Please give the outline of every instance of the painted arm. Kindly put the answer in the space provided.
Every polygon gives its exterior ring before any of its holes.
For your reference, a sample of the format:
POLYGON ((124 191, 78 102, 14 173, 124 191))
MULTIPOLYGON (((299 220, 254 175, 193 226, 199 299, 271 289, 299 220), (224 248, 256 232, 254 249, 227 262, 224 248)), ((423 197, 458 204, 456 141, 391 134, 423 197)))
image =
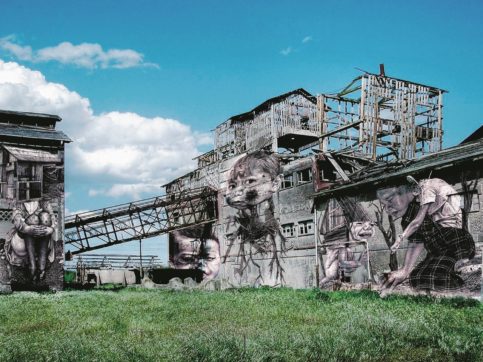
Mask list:
POLYGON ((402 234, 398 235, 397 239, 391 248, 391 253, 394 253, 399 247, 401 243, 404 239, 408 238, 416 232, 422 224, 427 213, 429 208, 430 204, 426 204, 421 206, 415 218, 411 221, 402 234))
POLYGON ((57 220, 56 220, 52 205, 50 202, 46 201, 42 206, 45 211, 49 213, 52 222, 51 226, 44 226, 44 236, 48 236, 52 235, 55 230, 57 220))
POLYGON ((39 230, 39 226, 35 225, 29 225, 25 223, 25 219, 22 217, 22 213, 18 210, 14 210, 13 215, 12 221, 16 230, 24 234, 36 237, 37 236, 43 236, 38 234, 42 232, 39 230))
POLYGON ((25 219, 22 216, 21 210, 15 209, 13 211, 12 221, 16 230, 22 232, 27 233, 26 231, 26 227, 29 226, 25 223, 25 219))
POLYGON ((409 248, 408 248, 406 253, 404 265, 403 268, 408 276, 411 273, 415 266, 417 260, 419 256, 424 248, 424 243, 409 243, 409 248))
POLYGON ((406 228, 401 235, 403 239, 409 237, 417 231, 422 224, 427 213, 429 209, 430 204, 424 204, 426 205, 422 205, 416 216, 410 223, 406 228))

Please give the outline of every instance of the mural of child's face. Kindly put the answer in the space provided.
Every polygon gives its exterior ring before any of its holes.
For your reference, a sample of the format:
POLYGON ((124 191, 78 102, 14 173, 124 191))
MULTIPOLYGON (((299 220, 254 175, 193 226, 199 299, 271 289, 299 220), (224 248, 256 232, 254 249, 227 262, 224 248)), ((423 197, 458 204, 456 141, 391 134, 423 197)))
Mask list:
POLYGON ((242 174, 238 173, 236 178, 231 178, 228 183, 228 190, 226 196, 227 204, 238 209, 245 209, 249 207, 257 205, 271 198, 274 192, 278 191, 279 183, 279 178, 273 179, 270 174, 258 168, 254 168, 251 172, 246 172, 242 174))
POLYGON ((381 189, 377 191, 377 196, 379 200, 386 210, 386 212, 394 218, 399 218, 403 216, 407 210, 408 207, 414 198, 414 195, 408 190, 398 187, 390 187, 392 188, 381 189))
POLYGON ((199 239, 185 236, 175 232, 174 235, 174 241, 176 244, 176 253, 172 258, 172 266, 177 269, 198 269, 204 272, 204 279, 213 279, 219 272, 221 261, 218 241, 214 239, 206 239, 203 244, 199 239))
POLYGON ((350 232, 352 239, 352 240, 359 241, 364 241, 373 236, 374 236, 375 230, 374 223, 370 221, 359 221, 357 222, 352 222, 350 225, 350 232))

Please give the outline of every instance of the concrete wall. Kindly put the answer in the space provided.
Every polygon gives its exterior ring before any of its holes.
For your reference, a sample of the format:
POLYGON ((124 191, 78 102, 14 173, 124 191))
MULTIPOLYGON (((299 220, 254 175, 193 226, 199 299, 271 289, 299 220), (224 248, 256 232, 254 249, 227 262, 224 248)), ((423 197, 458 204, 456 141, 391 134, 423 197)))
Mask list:
MULTIPOLYGON (((246 188, 236 184, 230 185, 233 171, 248 154, 243 154, 217 163, 217 173, 211 172, 207 178, 201 177, 200 183, 218 187, 218 222, 210 228, 211 237, 218 246, 216 257, 209 261, 205 260, 207 252, 198 247, 195 252, 197 260, 191 267, 200 268, 209 263, 216 272, 209 277, 220 279, 225 287, 270 285, 300 288, 311 288, 319 285, 331 289, 344 282, 356 288, 365 283, 371 283, 374 288, 378 288, 386 273, 391 271, 389 247, 381 230, 391 230, 387 212, 383 210, 376 193, 377 187, 356 190, 346 195, 338 195, 356 209, 354 218, 346 222, 347 232, 344 237, 338 237, 339 245, 329 245, 326 239, 330 233, 322 230, 330 198, 314 198, 314 182, 305 176, 313 160, 309 157, 287 161, 280 161, 280 171, 283 175, 279 188, 260 204, 241 207, 229 199, 234 188, 250 189, 246 175, 246 188), (349 231, 352 221, 364 221, 371 224, 371 237, 365 237, 367 243, 353 237, 349 231), (329 263, 335 257, 336 264, 329 263), (273 231, 264 234, 264 229, 273 231), (291 176, 292 184, 287 182, 291 176)), ((466 283, 456 293, 475 295, 479 293, 481 276, 481 247, 483 243, 483 212, 482 179, 474 175, 471 181, 475 187, 471 195, 473 204, 468 215, 468 229, 476 244, 476 255, 464 265, 460 275, 466 283)), ((461 199, 465 197, 461 183, 457 181, 465 170, 459 169, 445 169, 445 173, 435 173, 437 177, 445 179, 454 189, 461 199)), ((399 268, 403 266, 408 246, 405 240, 392 258, 399 268)), ((392 230, 396 236, 402 233, 401 220, 394 220, 392 230)), ((396 288, 403 292, 412 292, 407 281, 396 288)), ((419 256, 417 264, 427 256, 424 249, 419 256)), ((256 188, 260 194, 263 188, 256 188)))

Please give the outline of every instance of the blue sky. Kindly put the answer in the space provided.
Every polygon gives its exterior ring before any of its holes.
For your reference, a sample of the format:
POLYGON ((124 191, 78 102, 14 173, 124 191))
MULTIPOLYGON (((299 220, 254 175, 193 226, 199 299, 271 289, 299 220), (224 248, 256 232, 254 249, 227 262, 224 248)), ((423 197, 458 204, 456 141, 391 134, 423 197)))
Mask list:
MULTIPOLYGON (((162 191, 158 186, 193 167, 191 157, 210 148, 210 130, 230 116, 250 109, 270 97, 301 87, 314 94, 335 92, 359 74, 355 67, 378 73, 378 63, 384 63, 388 75, 435 86, 449 91, 444 100, 445 146, 454 146, 482 124, 483 74, 483 1, 477 1, 248 1, 22 1, 1 0, 0 8, 0 108, 61 114, 63 121, 58 125, 76 141, 68 147, 66 171, 67 207, 70 211, 89 210, 158 194, 162 191), (182 156, 174 155, 182 149, 182 156)), ((146 242, 148 250, 158 253, 163 241, 146 242)), ((137 251, 137 244, 118 249, 137 251)))

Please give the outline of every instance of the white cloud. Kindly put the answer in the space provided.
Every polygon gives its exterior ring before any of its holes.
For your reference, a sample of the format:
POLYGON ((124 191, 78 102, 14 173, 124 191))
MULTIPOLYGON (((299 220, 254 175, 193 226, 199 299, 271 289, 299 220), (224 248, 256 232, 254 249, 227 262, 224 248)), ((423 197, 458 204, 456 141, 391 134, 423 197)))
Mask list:
POLYGON ((151 185, 147 184, 115 184, 107 189, 90 189, 88 192, 89 196, 94 197, 98 195, 104 195, 112 197, 119 197, 125 195, 131 195, 135 199, 141 199, 143 194, 161 194, 161 189, 159 184, 155 184, 151 185))
POLYGON ((293 52, 293 48, 289 46, 289 47, 286 48, 281 50, 280 53, 281 54, 285 56, 286 56, 293 52))
MULTIPOLYGON (((128 184, 157 185, 167 182, 172 178, 181 173, 187 172, 195 167, 195 163, 192 159, 199 154, 197 136, 189 127, 175 120, 158 117, 152 118, 146 118, 134 113, 111 112, 92 117, 83 131, 79 132, 78 147, 74 148, 77 163, 81 169, 88 173, 100 175, 105 174, 128 184)), ((121 188, 118 187, 105 193, 110 196, 116 196, 121 193, 121 188)), ((131 190, 136 194, 140 188, 135 189, 126 187, 122 189, 126 191, 131 190)), ((205 143, 210 140, 203 136, 205 143)))
POLYGON ((91 69, 100 68, 116 68, 121 69, 144 66, 160 67, 153 63, 144 62, 144 55, 132 49, 112 49, 104 50, 100 44, 94 43, 83 43, 76 45, 69 42, 63 42, 54 46, 42 48, 35 51, 29 46, 23 46, 16 43, 14 36, 8 36, 0 39, 0 48, 16 58, 20 60, 35 62, 44 62, 55 61, 64 64, 70 64, 78 67, 91 69))
MULTIPOLYGON (((285 48, 281 50, 280 49, 280 54, 284 56, 287 56, 291 54, 291 53, 298 52, 299 50, 290 46, 289 46, 285 48)), ((301 41, 302 44, 305 44, 312 41, 313 40, 312 36, 308 35, 310 36, 305 36, 301 41)))
POLYGON ((304 43, 304 44, 309 42, 312 41, 313 37, 312 39, 312 36, 307 36, 302 39, 302 43, 304 43))
POLYGON ((8 52, 20 60, 24 60, 31 61, 32 59, 32 48, 29 46, 23 46, 16 44, 11 41, 15 38, 12 36, 8 36, 0 39, 0 47, 8 52))
POLYGON ((194 137, 195 135, 196 143, 199 146, 208 145, 212 145, 213 141, 213 135, 210 133, 201 133, 195 132, 194 137))
POLYGON ((64 85, 47 81, 40 72, 29 69, 14 62, 5 62, 0 59, 0 109, 58 114, 64 119, 56 127, 66 132, 75 142, 67 146, 68 163, 65 168, 77 182, 87 185, 90 196, 103 195, 113 197, 128 195, 133 199, 161 193, 161 185, 193 169, 196 164, 192 159, 200 153, 198 146, 210 144, 212 140, 209 134, 195 132, 188 126, 176 120, 159 117, 147 118, 135 113, 119 112, 115 111, 96 115, 91 108, 89 100, 68 89, 64 85))
POLYGON ((71 136, 75 136, 76 130, 84 126, 85 122, 92 118, 93 114, 89 100, 68 89, 63 84, 48 82, 40 72, 29 69, 14 62, 5 62, 0 59, 0 108, 18 111, 29 111, 43 113, 51 113, 60 115, 64 120, 58 125, 71 136))
POLYGON ((89 210, 84 209, 74 210, 71 211, 70 209, 66 208, 65 209, 65 215, 67 216, 79 214, 81 213, 85 213, 89 211, 89 210))

